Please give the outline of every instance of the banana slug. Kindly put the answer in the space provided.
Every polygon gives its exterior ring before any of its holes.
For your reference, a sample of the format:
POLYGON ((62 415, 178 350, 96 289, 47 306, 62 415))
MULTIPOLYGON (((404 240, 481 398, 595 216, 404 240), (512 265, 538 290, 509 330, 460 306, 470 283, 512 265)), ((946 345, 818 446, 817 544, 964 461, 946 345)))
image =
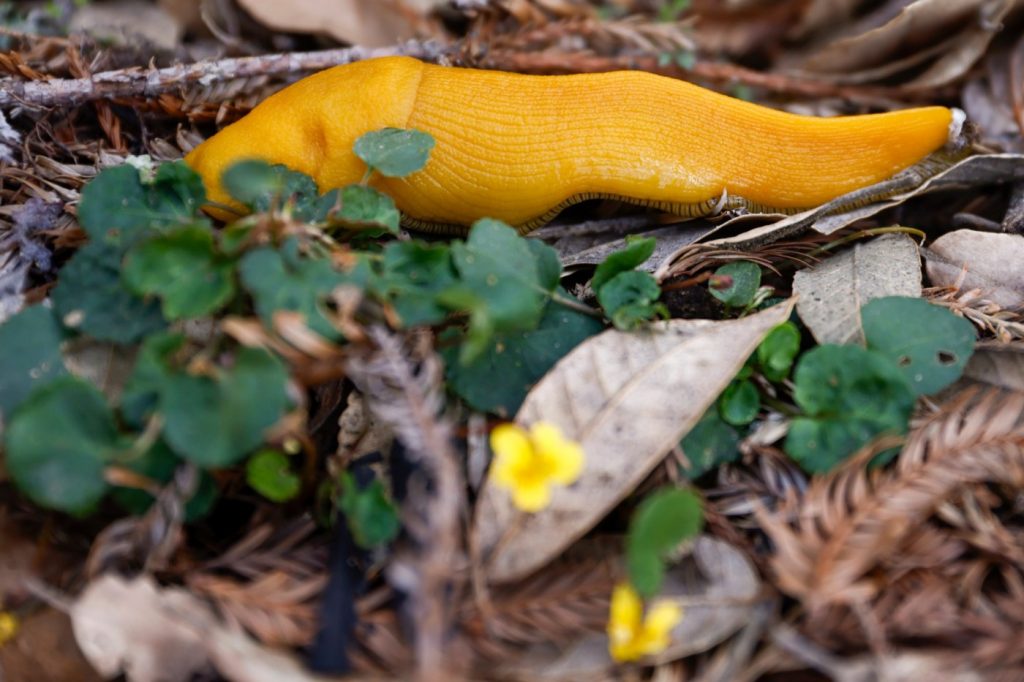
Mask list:
POLYGON ((385 57, 331 68, 306 78, 269 97, 246 116, 205 141, 188 154, 185 161, 202 176, 211 201, 242 209, 222 188, 219 175, 233 162, 256 157, 309 174, 323 191, 360 181, 366 168, 351 149, 361 134, 386 127, 415 128, 431 134, 437 142, 424 169, 405 178, 374 177, 372 184, 393 197, 407 226, 432 231, 462 232, 479 217, 496 217, 526 232, 548 221, 565 206, 585 199, 608 196, 694 218, 738 206, 787 212, 810 208, 884 180, 921 163, 959 136, 962 113, 937 106, 874 114, 828 118, 795 115, 744 102, 675 79, 634 71, 558 76, 534 76, 430 65, 408 57, 385 57))

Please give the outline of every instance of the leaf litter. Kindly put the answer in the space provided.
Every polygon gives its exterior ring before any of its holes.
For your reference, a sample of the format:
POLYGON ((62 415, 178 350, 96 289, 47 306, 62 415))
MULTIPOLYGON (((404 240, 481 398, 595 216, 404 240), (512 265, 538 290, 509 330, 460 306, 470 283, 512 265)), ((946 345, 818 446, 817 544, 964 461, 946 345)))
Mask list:
MULTIPOLYGON (((36 528, 50 518, 47 542, 81 556, 79 570, 45 578, 72 595, 77 642, 98 671, 135 680, 178 679, 211 668, 230 680, 320 679, 307 669, 421 679, 621 679, 626 673, 607 653, 610 595, 628 575, 622 562, 630 514, 658 490, 684 488, 702 500, 705 531, 658 556, 666 578, 657 598, 675 598, 684 610, 664 651, 641 662, 655 679, 744 680, 808 670, 840 679, 1018 679, 1024 672, 1018 637, 1024 587, 1015 491, 1019 489, 1023 322, 1015 256, 1021 203, 1020 43, 1011 36, 1024 8, 1012 0, 962 2, 592 3, 570 0, 434 3, 340 3, 329 24, 251 0, 188 19, 189 3, 160 3, 188 30, 187 49, 226 48, 256 56, 189 69, 142 42, 65 39, 75 7, 60 2, 51 15, 2 14, 0 153, 5 164, 0 196, 0 381, 6 449, 0 459, 0 512, 36 528), (290 217, 268 213, 222 238, 181 220, 195 211, 182 178, 163 178, 182 193, 173 199, 125 170, 110 189, 118 200, 131 185, 160 237, 138 233, 140 247, 106 230, 135 231, 139 213, 97 214, 81 189, 106 167, 171 160, 296 77, 371 54, 371 42, 388 52, 521 72, 600 71, 628 66, 686 78, 803 112, 834 115, 941 101, 968 111, 976 153, 927 179, 886 187, 896 194, 849 209, 824 206, 793 216, 751 214, 685 223, 592 201, 540 232, 570 269, 560 278, 539 243, 509 238, 499 229, 427 256, 413 248, 395 270, 352 267, 360 246, 335 233, 320 241, 306 221, 324 206, 301 204, 290 217), (826 434, 841 421, 833 404, 803 415, 800 363, 815 339, 819 344, 857 342, 902 370, 914 396, 963 377, 939 394, 919 397, 907 428, 873 433, 828 472, 798 466, 800 420, 814 417, 826 434), (511 415, 523 426, 547 420, 583 443, 588 462, 578 483, 555 491, 548 509, 530 517, 516 512, 486 476, 486 432, 511 415), (403 530, 395 543, 366 548, 355 543, 335 479, 344 471, 363 490, 387 490, 403 530), (31 407, 77 381, 97 386, 88 399, 119 431, 97 433, 68 406, 64 426, 31 407), (972 325, 903 324, 889 311, 871 323, 864 302, 904 296, 972 325), (245 462, 255 442, 294 487, 290 502, 273 503, 245 479, 245 462), (489 280, 465 261, 490 256, 503 279, 530 292, 513 298, 437 294, 459 279, 481 292, 489 280), (49 459, 81 428, 88 451, 71 447, 90 479, 52 478, 49 459), (138 341, 184 324, 204 328, 175 349, 137 355, 138 341), (794 356, 757 346, 786 319, 807 325, 794 356), (760 267, 761 279, 736 298, 720 296, 737 261, 760 267), (656 238, 653 258, 621 269, 627 231, 656 238), (306 31, 363 45, 309 54, 293 33, 306 31), (74 503, 82 517, 47 516, 27 499, 74 503), (147 500, 136 518, 111 505, 126 490, 147 500), (255 353, 273 355, 287 371, 252 372, 255 353), (253 253, 283 264, 272 281, 261 278, 253 253), (215 502, 208 518, 189 516, 201 489, 215 502), (406 276, 422 267, 441 283, 433 290, 406 276), (501 242, 519 265, 511 271, 490 250, 501 242), (119 269, 129 248, 138 264, 126 280, 119 269), (589 275, 604 262, 620 286, 589 275), (448 329, 404 329, 402 317, 448 329), (466 484, 465 447, 477 473, 466 484), (470 353, 455 328, 474 332, 470 353), (915 236, 879 235, 897 224, 915 236), (708 453, 693 477, 692 452, 708 453), (116 108, 96 95, 116 91, 116 108)), ((12 650, 44 641, 29 615, 43 604, 69 605, 37 584, 0 595, 0 614, 22 617, 23 628, 0 654, 7 675, 12 650)), ((881 394, 876 384, 842 403, 856 417, 881 394)), ((393 229, 394 216, 382 194, 378 221, 393 229)))

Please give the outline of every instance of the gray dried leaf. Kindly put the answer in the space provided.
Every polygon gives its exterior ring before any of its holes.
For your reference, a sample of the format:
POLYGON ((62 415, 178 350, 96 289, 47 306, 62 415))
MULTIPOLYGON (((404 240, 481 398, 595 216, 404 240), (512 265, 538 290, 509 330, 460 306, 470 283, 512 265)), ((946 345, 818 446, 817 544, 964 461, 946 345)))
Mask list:
MULTIPOLYGON (((747 230, 735 236, 712 240, 706 243, 724 247, 743 249, 765 244, 811 229, 822 234, 830 234, 931 191, 953 190, 1007 183, 1015 183, 1024 180, 1024 154, 988 154, 968 157, 911 189, 891 196, 886 200, 847 210, 837 210, 846 200, 842 197, 816 208, 786 217, 776 222, 747 230)), ((717 229, 722 232, 734 225, 744 225, 751 217, 741 217, 724 223, 717 229)), ((885 180, 881 185, 891 183, 885 180)))
POLYGON ((1008 389, 1024 392, 1024 344, 982 343, 977 346, 964 371, 964 378, 1008 389))
POLYGON ((543 421, 557 425, 567 437, 580 442, 587 456, 583 473, 573 487, 555 489, 550 506, 540 512, 523 517, 513 506, 507 491, 486 482, 475 513, 474 543, 489 560, 488 576, 494 583, 517 579, 541 567, 595 525, 606 513, 635 488, 694 425, 729 382, 766 334, 789 316, 793 303, 788 301, 746 318, 719 322, 679 319, 653 325, 639 334, 609 330, 581 344, 555 366, 529 393, 515 421, 524 427, 543 421))
POLYGON ((887 296, 919 297, 921 293, 921 270, 918 246, 908 235, 890 234, 854 246, 810 268, 796 272, 794 279, 794 293, 798 295, 797 311, 819 344, 832 343, 840 344, 865 342, 860 320, 860 307, 872 299, 887 296))
POLYGON ((955 286, 964 291, 980 289, 983 297, 1004 308, 1013 309, 1024 305, 1024 235, 991 233, 965 229, 952 232, 940 237, 924 252, 927 273, 934 286, 955 286))

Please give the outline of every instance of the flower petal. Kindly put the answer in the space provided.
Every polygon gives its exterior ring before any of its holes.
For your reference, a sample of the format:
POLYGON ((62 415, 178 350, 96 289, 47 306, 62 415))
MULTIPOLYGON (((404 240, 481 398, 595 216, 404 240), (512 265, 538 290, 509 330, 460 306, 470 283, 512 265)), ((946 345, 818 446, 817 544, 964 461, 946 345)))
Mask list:
POLYGON ((682 620, 683 609, 671 601, 659 601, 651 606, 644 620, 643 629, 656 638, 668 637, 672 630, 682 620))
POLYGON ((583 448, 576 442, 565 438, 557 426, 547 422, 538 422, 532 427, 530 436, 539 457, 543 459, 549 476, 553 481, 563 485, 569 485, 577 480, 582 470, 584 459, 583 448))
POLYGON ((629 583, 623 582, 616 585, 612 594, 610 606, 608 628, 610 637, 613 630, 620 633, 628 633, 631 638, 640 628, 642 616, 642 603, 639 596, 629 583))
POLYGON ((507 423, 498 426, 492 431, 490 439, 492 449, 495 455, 492 463, 490 475, 500 486, 513 488, 517 485, 523 471, 528 469, 531 465, 533 457, 532 446, 525 431, 520 427, 511 423, 507 423))
POLYGON ((512 488, 513 503, 521 510, 527 512, 538 512, 549 504, 551 496, 550 489, 546 482, 540 481, 530 481, 519 479, 512 488))

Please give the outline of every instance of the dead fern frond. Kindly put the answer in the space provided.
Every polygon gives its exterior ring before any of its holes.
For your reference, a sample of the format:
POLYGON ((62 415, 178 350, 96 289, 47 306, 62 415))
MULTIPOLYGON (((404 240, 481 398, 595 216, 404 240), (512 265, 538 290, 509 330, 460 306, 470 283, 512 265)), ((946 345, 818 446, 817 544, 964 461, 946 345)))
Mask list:
POLYGON ((396 552, 388 572, 389 581, 408 596, 415 630, 415 659, 420 679, 450 680, 454 670, 466 663, 447 644, 453 618, 453 606, 461 595, 465 561, 462 545, 465 488, 452 442, 452 426, 444 417, 443 366, 432 345, 432 337, 426 332, 398 336, 377 325, 365 330, 370 343, 347 359, 347 373, 364 396, 375 417, 388 427, 405 446, 408 458, 425 474, 411 480, 402 512, 403 525, 414 542, 396 552))
POLYGON ((193 591, 211 600, 225 620, 243 627, 263 643, 274 646, 308 646, 317 634, 319 597, 327 582, 327 574, 322 574, 301 578, 276 569, 248 582, 204 573, 189 577, 188 584, 193 591))
POLYGON ((981 330, 990 334, 997 340, 1003 343, 1024 339, 1024 311, 1006 309, 986 298, 980 288, 965 291, 956 287, 934 287, 924 290, 923 295, 933 303, 947 308, 970 321, 981 330))
POLYGON ((511 661, 524 646, 539 643, 548 643, 558 646, 572 641, 584 633, 600 631, 606 623, 610 596, 616 582, 621 578, 622 569, 616 552, 605 551, 587 556, 569 557, 518 584, 494 590, 487 608, 482 610, 475 600, 468 601, 459 616, 460 626, 479 661, 485 666, 488 661, 511 661))
POLYGON ((279 646, 308 646, 317 634, 320 596, 327 582, 326 566, 327 548, 325 541, 313 535, 317 527, 310 519, 303 517, 284 524, 265 523, 256 526, 243 538, 218 557, 184 574, 185 582, 193 592, 210 600, 224 619, 244 628, 264 644, 279 646))
POLYGON ((872 452, 862 453, 833 474, 813 482, 802 504, 801 515, 794 524, 762 510, 757 517, 777 548, 772 563, 779 588, 801 599, 812 612, 832 603, 850 603, 875 597, 881 586, 867 573, 903 550, 930 516, 959 490, 977 483, 992 482, 1020 486, 1024 481, 1024 394, 968 391, 914 431, 893 468, 884 471, 866 468, 872 452))

